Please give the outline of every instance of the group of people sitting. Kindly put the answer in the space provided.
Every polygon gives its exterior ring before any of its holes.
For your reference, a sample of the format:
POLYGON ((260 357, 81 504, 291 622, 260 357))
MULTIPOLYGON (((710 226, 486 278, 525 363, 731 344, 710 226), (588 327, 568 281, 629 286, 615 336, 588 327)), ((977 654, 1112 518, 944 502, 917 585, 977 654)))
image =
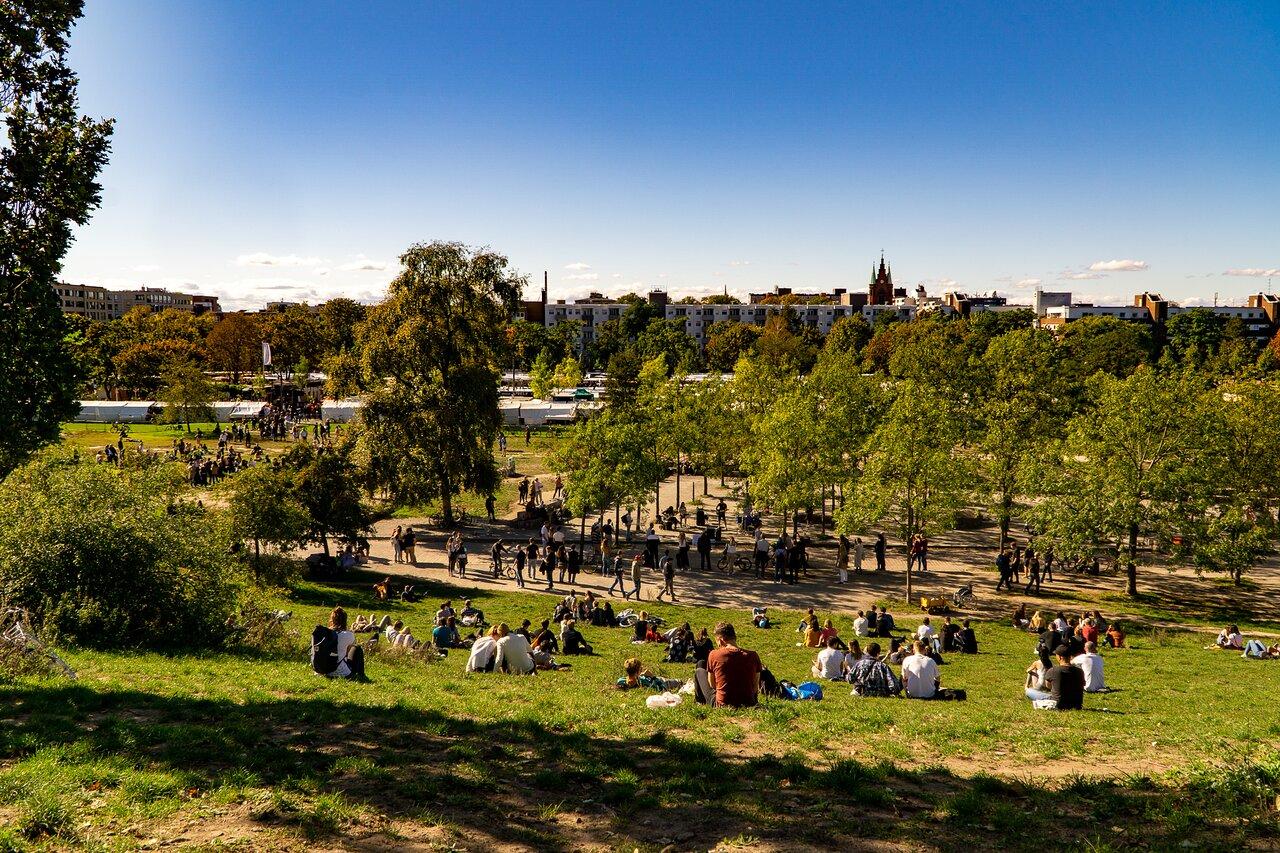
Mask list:
POLYGON ((1014 613, 1012 619, 1013 627, 1040 635, 1047 629, 1053 629, 1063 636, 1073 636, 1105 645, 1111 648, 1124 648, 1127 634, 1118 622, 1109 623, 1097 609, 1084 613, 1078 618, 1068 618, 1063 611, 1058 611, 1052 619, 1039 609, 1030 616, 1027 615, 1027 607, 1024 602, 1014 613))
POLYGON ((1220 631, 1214 643, 1206 648, 1217 650, 1239 651, 1243 657, 1263 660, 1280 659, 1280 642, 1270 646, 1257 639, 1245 641, 1237 624, 1231 624, 1220 631))

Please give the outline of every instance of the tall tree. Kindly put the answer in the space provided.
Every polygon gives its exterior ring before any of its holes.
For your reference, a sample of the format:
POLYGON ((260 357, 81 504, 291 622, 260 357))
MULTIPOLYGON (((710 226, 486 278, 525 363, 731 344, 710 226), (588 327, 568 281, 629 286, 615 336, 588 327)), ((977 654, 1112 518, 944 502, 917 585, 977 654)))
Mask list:
POLYGON ((163 375, 159 400, 166 404, 163 416, 164 423, 184 423, 187 433, 191 431, 191 422, 212 420, 214 414, 210 404, 216 399, 216 391, 197 365, 189 361, 180 361, 167 366, 163 375))
POLYGON ((256 368, 261 357, 261 332, 255 319, 241 312, 227 313, 213 325, 205 342, 205 348, 210 368, 229 372, 233 382, 239 382, 241 374, 256 368))
POLYGON ((230 479, 228 507, 230 511, 233 535, 253 543, 254 567, 261 567, 261 544, 273 545, 282 549, 302 544, 307 540, 311 518, 297 495, 293 478, 288 470, 258 464, 230 479))
POLYGON ((353 349, 356 343, 357 327, 366 318, 367 307, 349 298, 333 298, 317 307, 317 314, 326 354, 332 354, 353 349))
POLYGON ((101 188, 97 178, 108 157, 112 123, 85 118, 78 113, 77 78, 67 63, 68 33, 82 13, 81 0, 10 0, 0 11, 0 111, 4 117, 4 129, 0 136, 0 477, 9 472, 31 451, 56 438, 62 421, 76 413, 77 364, 64 339, 68 332, 54 288, 76 225, 84 225, 100 202, 101 188))
POLYGON ((293 471, 294 493, 308 515, 310 525, 305 540, 321 544, 325 554, 330 555, 329 538, 337 536, 350 541, 368 528, 368 515, 361 501, 356 469, 349 456, 349 447, 317 448, 303 442, 294 446, 283 458, 284 467, 293 471))
MULTIPOLYGON (((954 405, 946 396, 909 380, 900 383, 882 421, 867 441, 862 472, 850 489, 854 495, 836 515, 838 527, 844 530, 862 529, 888 518, 903 542, 909 542, 916 533, 929 533, 947 529, 954 525, 955 514, 964 504, 971 482, 971 473, 959 447, 962 437, 954 405)), ((913 594, 913 575, 909 564, 906 579, 908 600, 913 594)))
POLYGON ((1037 486, 1041 499, 1027 514, 1037 528, 1058 545, 1059 554, 1088 555, 1098 540, 1113 542, 1126 571, 1128 595, 1137 595, 1139 539, 1144 533, 1168 544, 1186 518, 1188 504, 1203 506, 1212 488, 1221 446, 1214 438, 1218 428, 1204 383, 1192 377, 1170 378, 1144 368, 1123 380, 1102 373, 1091 380, 1089 390, 1093 403, 1067 424, 1067 437, 1038 477, 1037 486))
POLYGON ((368 321, 361 326, 361 344, 370 394, 361 412, 374 482, 388 489, 395 499, 418 502, 439 500, 446 522, 452 519, 452 498, 465 488, 487 494, 497 486, 498 472, 491 452, 503 424, 498 407, 498 357, 507 320, 517 305, 525 280, 509 270, 507 258, 488 249, 472 249, 459 243, 436 242, 415 245, 401 256, 402 271, 390 285, 386 301, 370 310, 368 321))

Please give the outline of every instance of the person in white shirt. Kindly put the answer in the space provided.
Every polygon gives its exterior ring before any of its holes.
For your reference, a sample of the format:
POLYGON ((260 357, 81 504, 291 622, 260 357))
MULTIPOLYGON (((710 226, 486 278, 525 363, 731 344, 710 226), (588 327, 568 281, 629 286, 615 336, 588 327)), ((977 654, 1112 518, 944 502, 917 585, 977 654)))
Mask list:
POLYGON ((917 630, 916 634, 918 639, 929 644, 936 637, 936 633, 931 624, 930 618, 926 616, 917 630))
POLYGON ((337 665, 331 675, 336 678, 351 679, 359 681, 368 681, 364 669, 363 649, 356 643, 354 633, 348 629, 347 615, 343 607, 335 607, 331 613, 329 625, 330 629, 335 632, 337 639, 337 665))
POLYGON ((869 623, 863 611, 858 611, 858 617, 854 620, 853 627, 855 636, 862 637, 866 637, 870 635, 869 630, 869 623))
POLYGON ((494 670, 513 674, 526 675, 534 672, 535 666, 530 646, 524 635, 511 633, 506 623, 500 623, 495 630, 497 638, 494 670))
POLYGON ((1085 692, 1090 693, 1104 692, 1106 689, 1104 681, 1104 660, 1097 652, 1097 647, 1095 642, 1090 641, 1085 644, 1083 653, 1071 659, 1070 663, 1082 669, 1085 677, 1085 692))
POLYGON ((1051 627, 1061 635, 1067 635, 1070 628, 1070 626, 1063 613, 1059 612, 1056 619, 1051 623, 1051 627))
POLYGON ((497 628, 495 627, 490 633, 477 639, 474 643, 465 670, 469 672, 493 672, 497 648, 497 628))
POLYGON ((864 554, 864 545, 860 537, 856 537, 853 544, 853 565, 855 573, 861 573, 864 554))
POLYGON ((819 652, 811 671, 816 678, 828 680, 842 680, 843 674, 845 653, 838 649, 838 639, 834 637, 829 637, 826 648, 819 652))
POLYGON ((925 645, 917 640, 913 645, 913 654, 904 659, 901 668, 901 672, 907 698, 932 699, 937 693, 939 678, 937 664, 925 654, 925 645))

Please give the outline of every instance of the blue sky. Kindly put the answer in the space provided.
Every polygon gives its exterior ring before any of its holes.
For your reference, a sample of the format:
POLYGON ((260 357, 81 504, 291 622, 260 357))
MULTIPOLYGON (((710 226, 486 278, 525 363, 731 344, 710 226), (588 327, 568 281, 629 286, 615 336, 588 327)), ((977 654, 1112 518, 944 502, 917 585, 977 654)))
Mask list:
POLYGON ((901 284, 1028 297, 1035 284, 1119 302, 1146 288, 1183 301, 1236 301, 1280 279, 1280 3, 1080 3, 643 4, 307 2, 89 0, 72 42, 84 110, 119 120, 102 208, 81 232, 65 268, 69 281, 179 287, 218 294, 233 306, 338 295, 375 300, 395 272, 395 258, 411 242, 441 238, 497 248, 537 285, 548 269, 553 297, 664 287, 676 293, 863 286, 883 247, 901 284))

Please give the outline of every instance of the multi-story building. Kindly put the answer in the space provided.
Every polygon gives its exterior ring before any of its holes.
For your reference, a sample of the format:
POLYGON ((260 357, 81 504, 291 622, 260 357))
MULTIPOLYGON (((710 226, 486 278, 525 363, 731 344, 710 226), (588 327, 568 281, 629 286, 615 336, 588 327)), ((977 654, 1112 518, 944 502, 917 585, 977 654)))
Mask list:
POLYGON ((219 297, 208 295, 192 295, 192 312, 197 316, 209 313, 217 317, 223 313, 220 304, 219 297))
POLYGON ((64 283, 57 283, 54 288, 63 313, 80 315, 93 320, 109 320, 115 318, 113 303, 111 299, 111 292, 102 287, 89 285, 75 285, 64 283))

